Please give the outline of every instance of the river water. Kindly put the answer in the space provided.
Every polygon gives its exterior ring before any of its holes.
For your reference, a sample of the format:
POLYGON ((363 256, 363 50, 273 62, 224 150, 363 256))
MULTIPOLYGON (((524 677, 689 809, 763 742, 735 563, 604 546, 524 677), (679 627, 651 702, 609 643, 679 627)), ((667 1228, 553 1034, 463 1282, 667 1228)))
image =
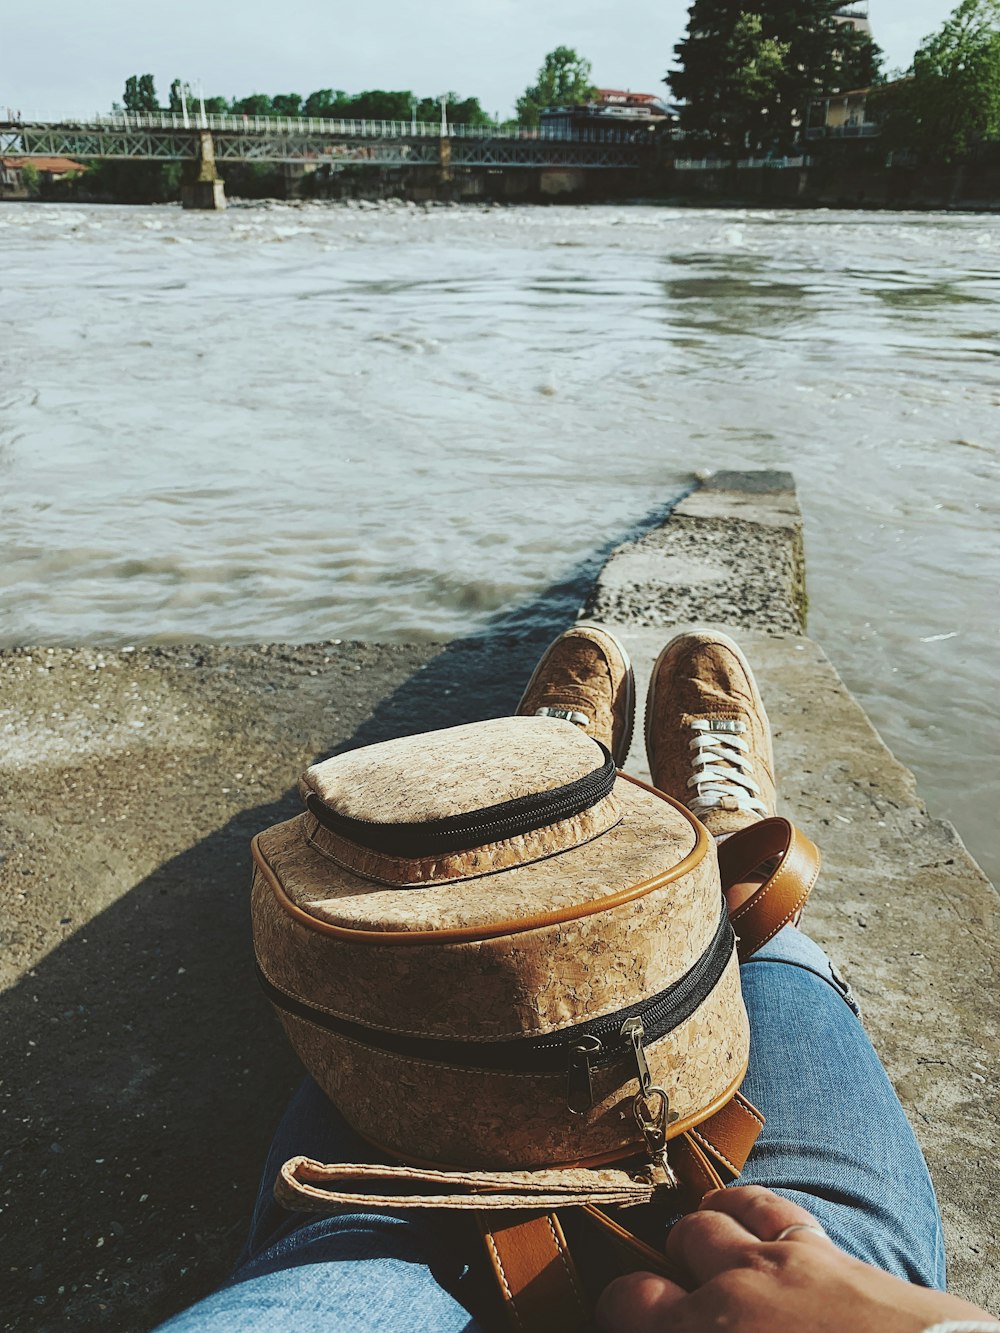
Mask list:
POLYGON ((1000 216, 884 213, 699 211, 655 207, 449 208, 256 207, 203 216, 170 209, 31 205, 0 209, 0 314, 0 643, 446 638, 479 630, 501 609, 529 600, 680 491, 694 469, 779 467, 794 471, 806 525, 812 635, 821 641, 895 752, 915 770, 933 811, 949 816, 996 878, 995 825, 1000 806, 996 517, 1000 508, 1000 216))

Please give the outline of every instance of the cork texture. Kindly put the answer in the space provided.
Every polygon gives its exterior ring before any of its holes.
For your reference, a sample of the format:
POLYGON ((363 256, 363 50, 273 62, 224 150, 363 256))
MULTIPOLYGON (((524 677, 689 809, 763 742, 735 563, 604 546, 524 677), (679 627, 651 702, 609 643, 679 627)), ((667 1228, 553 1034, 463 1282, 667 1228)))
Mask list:
POLYGON ((324 803, 342 815, 375 823, 417 823, 450 817, 559 787, 589 775, 606 761, 596 742, 570 723, 559 718, 505 717, 383 742, 338 755, 308 769, 299 783, 304 795, 313 791, 324 803))
POLYGON ((403 887, 413 887, 479 877, 551 857, 600 836, 622 820, 621 806, 612 794, 578 815, 508 839, 457 852, 420 858, 401 858, 363 847, 329 830, 313 817, 304 824, 304 835, 314 850, 337 866, 370 881, 403 887))
MULTIPOLYGON (((653 669, 646 709, 646 748, 653 782, 658 788, 679 801, 689 801, 694 791, 688 783, 695 771, 692 723, 706 719, 723 718, 742 722, 747 729, 741 738, 749 747, 747 755, 762 800, 772 815, 776 807, 775 771, 770 730, 764 704, 752 672, 737 646, 724 636, 704 631, 677 636, 664 650, 653 669)), ((718 807, 701 816, 708 830, 716 836, 737 831, 758 817, 740 808, 732 797, 723 797, 718 807)), ((711 766, 725 770, 730 765, 716 758, 711 766)))
POLYGON ((330 1014, 378 1028, 418 1035, 471 1040, 492 1040, 545 1033, 618 1010, 667 988, 689 970, 710 944, 718 921, 721 893, 715 856, 710 854, 680 879, 610 910, 519 933, 460 944, 368 945, 323 933, 291 916, 281 905, 263 873, 256 872, 253 889, 254 948, 264 973, 280 990, 330 1014))
MULTIPOLYGON (((299 1018, 281 1015, 287 1034, 309 1072, 349 1121, 365 1137, 394 1155, 442 1164, 487 1169, 527 1169, 630 1151, 639 1141, 631 1103, 639 1088, 628 1058, 593 1074, 595 1105, 587 1115, 572 1115, 566 1107, 566 1075, 522 1075, 464 1069, 390 1054, 328 1033, 299 1018)), ((674 1032, 645 1048, 654 1082, 665 1089, 681 1121, 698 1116, 742 1076, 749 1050, 749 1029, 734 954, 718 986, 694 1014, 674 1032)))
MULTIPOLYGON (((319 921, 358 930, 398 931, 441 930, 535 917, 546 912, 567 910, 605 898, 670 871, 694 849, 698 837, 691 817, 663 798, 619 777, 612 792, 617 818, 601 835, 568 848, 560 846, 568 835, 557 830, 551 850, 540 855, 547 830, 540 830, 532 845, 536 859, 498 874, 484 872, 458 881, 428 882, 425 887, 400 889, 370 881, 337 863, 317 838, 317 824, 313 815, 304 815, 268 830, 258 838, 259 851, 292 902, 319 921)), ((508 841, 515 856, 517 838, 508 841)), ((598 812, 598 828, 605 816, 598 812)))

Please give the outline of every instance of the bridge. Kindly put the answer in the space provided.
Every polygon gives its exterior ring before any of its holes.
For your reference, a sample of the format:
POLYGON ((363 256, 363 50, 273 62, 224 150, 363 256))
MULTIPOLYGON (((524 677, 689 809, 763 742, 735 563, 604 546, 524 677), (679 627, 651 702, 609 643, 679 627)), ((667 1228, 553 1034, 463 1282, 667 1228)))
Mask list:
POLYGON ((186 115, 168 112, 146 114, 120 111, 83 120, 43 121, 0 120, 0 155, 60 157, 82 160, 176 161, 197 164, 197 180, 187 206, 212 208, 225 206, 215 162, 296 163, 337 170, 353 165, 436 169, 447 179, 455 168, 503 169, 512 167, 568 171, 639 170, 652 162, 655 138, 648 128, 615 127, 559 131, 495 125, 483 127, 442 123, 221 115, 186 115))

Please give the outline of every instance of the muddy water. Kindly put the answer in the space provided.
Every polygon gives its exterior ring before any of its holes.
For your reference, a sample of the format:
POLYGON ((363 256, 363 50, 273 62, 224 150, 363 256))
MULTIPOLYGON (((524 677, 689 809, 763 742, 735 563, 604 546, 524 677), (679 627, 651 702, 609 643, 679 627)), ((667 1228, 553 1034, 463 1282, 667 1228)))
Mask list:
POLYGON ((1000 804, 995 524, 1000 503, 1000 217, 964 215, 697 212, 657 208, 445 209, 257 208, 199 217, 171 210, 17 206, 0 210, 0 506, 0 643, 450 637, 483 627, 498 610, 533 597, 678 492, 692 469, 775 466, 794 470, 807 523, 812 633, 822 641, 894 750, 915 769, 934 811, 952 816, 977 856, 997 873, 993 829, 1000 804))

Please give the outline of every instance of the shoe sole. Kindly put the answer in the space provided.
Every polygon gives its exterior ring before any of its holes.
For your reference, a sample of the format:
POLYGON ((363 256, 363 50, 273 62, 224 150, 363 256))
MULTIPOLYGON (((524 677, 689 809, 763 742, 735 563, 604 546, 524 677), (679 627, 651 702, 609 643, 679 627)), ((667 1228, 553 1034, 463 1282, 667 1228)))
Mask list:
POLYGON ((627 719, 626 729, 619 745, 612 745, 612 756, 617 768, 622 768, 630 750, 633 737, 635 704, 635 679, 630 657, 618 637, 603 626, 581 621, 559 636, 540 659, 522 695, 515 712, 519 715, 521 706, 543 671, 551 648, 567 634, 577 630, 595 631, 609 641, 621 658, 626 669, 624 682, 626 715, 627 719))
POLYGON ((769 771, 774 774, 773 746, 769 721, 758 684, 748 661, 739 646, 726 634, 712 630, 695 628, 674 636, 661 651, 654 664, 647 693, 644 720, 644 736, 648 766, 652 774, 653 758, 650 740, 651 723, 654 713, 652 706, 661 663, 678 640, 699 634, 709 637, 730 650, 741 666, 761 702, 759 708, 767 742, 767 759, 769 771))

